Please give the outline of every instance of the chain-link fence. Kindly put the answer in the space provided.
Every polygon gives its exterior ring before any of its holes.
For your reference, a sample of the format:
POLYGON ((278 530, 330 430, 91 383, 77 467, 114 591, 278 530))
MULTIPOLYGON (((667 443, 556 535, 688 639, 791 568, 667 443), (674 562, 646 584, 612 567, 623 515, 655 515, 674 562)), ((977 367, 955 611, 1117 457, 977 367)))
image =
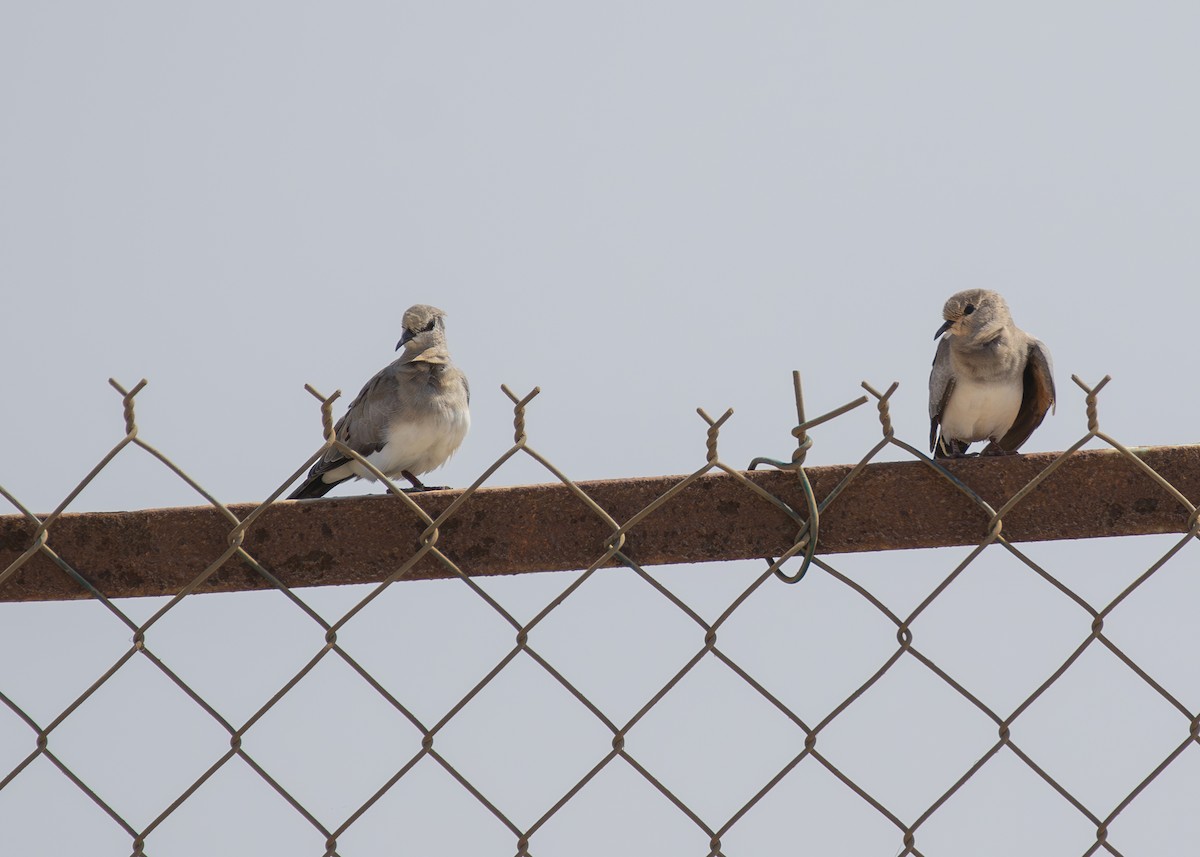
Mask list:
MULTIPOLYGON (((8 639, 0 703, 0 834, 27 854, 55 839, 54 818, 103 813, 89 853, 180 854, 219 827, 247 854, 255 834, 277 853, 340 855, 387 853, 681 853, 993 853, 970 843, 1041 842, 1035 853, 1187 853, 1200 789, 1200 676, 1190 673, 1195 605, 1180 599, 1177 619, 1129 606, 1170 568, 1194 580, 1200 471, 1195 447, 1133 451, 1099 430, 1096 387, 1075 380, 1086 396, 1087 432, 1063 454, 938 462, 894 436, 888 408, 895 385, 808 420, 796 376, 797 448, 788 461, 759 458, 744 472, 718 457, 718 434, 731 413, 705 420, 707 455, 689 476, 578 484, 537 451, 526 433, 526 409, 538 392, 514 395, 515 443, 464 491, 407 494, 332 436, 332 398, 319 396, 327 443, 259 506, 226 506, 138 434, 133 401, 146 382, 122 393, 127 434, 50 515, 35 515, 0 485, 16 512, 0 521, 0 601, 80 600, 106 617, 105 644, 90 645, 88 622, 74 628, 83 650, 43 662, 44 642, 8 639), (76 496, 127 447, 140 447, 194 489, 209 506, 170 517, 67 514, 76 496), (392 496, 292 503, 278 499, 331 444, 375 473, 392 496), (855 466, 806 468, 811 430, 873 400, 883 435, 855 466), (1113 540, 1101 541, 1114 572, 1074 541, 1063 572, 1019 542, 1173 532, 1135 569, 1113 540), (954 639, 938 642, 934 614, 973 581, 984 590, 954 639), (554 483, 507 490, 484 487, 514 455, 543 465, 554 483), (960 657, 975 626, 992 631, 993 667, 960 657), (190 624, 202 646, 176 657, 170 635, 190 624), (170 777, 140 776, 133 754, 155 755, 170 777), (239 815, 240 794, 273 794, 269 806, 239 815), (288 665, 274 684, 255 670, 271 658, 288 665), (1139 805, 1155 806, 1151 822, 1122 824, 1139 805), (1020 678, 995 680, 999 663, 1021 663, 1020 678), (871 557, 895 564, 894 574, 862 571, 871 557), (1146 645, 1156 637, 1175 655, 1171 666, 1146 645), (234 703, 213 682, 246 685, 234 703), (1125 611, 1134 617, 1120 637, 1108 628, 1125 611), (48 702, 29 703, 35 688, 56 687, 48 702), (902 547, 931 549, 911 554, 857 553, 902 547), (302 729, 284 718, 322 711, 302 729), (875 463, 889 448, 910 462, 875 463), (354 635, 371 624, 397 636, 354 635), (150 706, 151 684, 170 706, 150 706), (107 733, 79 731, 102 719, 107 733), (1086 665, 1103 654, 1107 673, 1086 665), (199 664, 228 656, 214 672, 199 664), (496 577, 531 570, 562 573, 496 577), (1078 718, 1071 697, 1087 700, 1078 718)), ((57 631, 50 604, 9 604, 57 631)))

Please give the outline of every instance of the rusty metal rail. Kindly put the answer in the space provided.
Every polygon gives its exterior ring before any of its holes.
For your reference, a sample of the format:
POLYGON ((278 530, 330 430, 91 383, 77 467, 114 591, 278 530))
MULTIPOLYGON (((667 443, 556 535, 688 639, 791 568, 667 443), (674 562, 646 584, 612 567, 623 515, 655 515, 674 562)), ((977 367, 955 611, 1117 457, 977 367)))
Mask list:
MULTIPOLYGON (((285 585, 293 587, 377 582, 388 577, 418 549, 426 523, 395 497, 384 495, 275 503, 246 532, 244 547, 285 585)), ((211 506, 137 511, 64 514, 52 524, 48 544, 110 598, 175 594, 229 547, 230 522, 211 506)), ((438 549, 474 576, 586 568, 604 554, 613 530, 561 483, 479 489, 442 525, 438 549)), ((817 553, 824 554, 978 544, 990 527, 987 513, 940 474, 921 462, 869 463, 822 515, 817 553)), ((1003 518, 1003 532, 1009 542, 1186 532, 1189 514, 1167 491, 1114 449, 1077 451, 1003 518)), ((797 539, 794 523, 782 510, 746 491, 735 476, 719 472, 695 480, 629 532, 622 553, 642 565, 760 558, 785 553, 797 539)), ((996 510, 1059 457, 1058 452, 945 462, 946 468, 996 510)), ((575 483, 618 522, 628 521, 685 478, 665 476, 575 483)), ((0 601, 83 599, 90 594, 39 551, 0 587, 0 601)), ((1200 498, 1200 446, 1141 448, 1133 453, 1188 498, 1200 498)), ((264 589, 272 585, 235 555, 196 589, 200 592, 264 589)), ((31 545, 36 529, 23 515, 0 516, 0 569, 9 566, 31 545)), ((798 510, 806 505, 800 485, 792 472, 747 471, 743 476, 798 510)), ((817 501, 826 498, 852 470, 850 466, 806 467, 817 501)), ((440 515, 461 492, 445 491, 410 495, 432 518, 440 515)), ((454 577, 445 565, 426 555, 403 579, 454 577)), ((229 511, 243 520, 256 506, 231 504, 229 511)))

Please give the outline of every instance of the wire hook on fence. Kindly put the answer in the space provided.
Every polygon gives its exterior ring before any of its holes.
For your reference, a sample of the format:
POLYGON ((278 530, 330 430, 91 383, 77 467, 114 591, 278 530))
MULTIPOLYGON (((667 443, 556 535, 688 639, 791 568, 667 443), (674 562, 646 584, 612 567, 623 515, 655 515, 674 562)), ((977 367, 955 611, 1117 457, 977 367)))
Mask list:
MULTIPOLYGON (((804 558, 798 571, 792 575, 785 574, 780 566, 775 568, 776 577, 787 583, 797 583, 803 578, 814 557, 819 531, 819 508, 808 476, 803 467, 807 452, 812 447, 812 440, 807 433, 810 429, 856 408, 868 401, 865 395, 806 422, 800 371, 794 370, 792 374, 797 414, 797 424, 790 433, 797 439, 797 448, 792 454, 790 461, 785 462, 766 457, 757 457, 751 461, 748 470, 755 470, 760 465, 769 465, 777 469, 796 472, 804 493, 809 515, 808 520, 797 533, 796 544, 804 544, 804 558)), ((768 566, 775 566, 778 561, 767 556, 768 566)))

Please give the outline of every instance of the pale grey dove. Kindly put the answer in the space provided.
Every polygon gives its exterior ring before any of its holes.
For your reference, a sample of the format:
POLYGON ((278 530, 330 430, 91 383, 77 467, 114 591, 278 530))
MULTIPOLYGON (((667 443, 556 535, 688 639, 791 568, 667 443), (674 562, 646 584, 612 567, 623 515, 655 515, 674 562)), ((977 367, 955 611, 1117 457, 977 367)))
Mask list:
MULTIPOLYGON (((375 375, 363 388, 334 428, 337 438, 391 478, 405 477, 418 491, 427 489, 417 477, 443 465, 461 444, 469 428, 469 388, 465 375, 453 364, 446 343, 443 311, 429 305, 414 305, 403 316, 403 334, 395 348, 404 350, 402 356, 375 375)), ((362 464, 331 448, 311 469, 306 480, 288 499, 320 497, 338 483, 353 478, 376 479, 362 464)))
POLYGON ((974 289, 958 292, 946 301, 943 311, 944 324, 937 331, 938 344, 929 381, 930 448, 938 459, 963 456, 971 442, 989 440, 981 455, 998 455, 1016 452, 1038 426, 1056 401, 1050 353, 1043 343, 1015 326, 1003 297, 994 291, 974 289))

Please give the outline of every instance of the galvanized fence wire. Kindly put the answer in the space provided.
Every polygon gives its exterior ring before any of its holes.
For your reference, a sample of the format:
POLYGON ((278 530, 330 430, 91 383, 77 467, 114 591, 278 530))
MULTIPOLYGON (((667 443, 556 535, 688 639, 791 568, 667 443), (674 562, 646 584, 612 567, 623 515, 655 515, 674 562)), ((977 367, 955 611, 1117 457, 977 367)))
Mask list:
POLYGON ((1200 743, 1200 713, 1193 712, 1103 633, 1107 617, 1200 533, 1197 507, 1125 446, 1100 430, 1096 400, 1108 377, 1091 387, 1072 376, 1086 396, 1087 432, 997 510, 937 461, 895 437, 888 403, 898 384, 881 393, 864 381, 863 387, 876 404, 883 437, 819 503, 803 468, 812 428, 870 401, 865 395, 814 419, 806 420, 798 373, 794 377, 797 411, 796 448, 788 462, 759 457, 750 466, 768 465, 796 474, 806 506, 796 510, 718 457, 718 437, 732 410, 715 419, 697 409, 706 426, 704 463, 628 519, 620 522, 528 442, 525 415, 539 388, 522 397, 502 386, 514 409, 513 445, 435 518, 361 456, 339 442, 333 431, 332 405, 340 393, 327 397, 308 387, 319 402, 326 443, 242 520, 165 455, 140 437, 133 406, 145 380, 130 389, 110 381, 122 398, 126 434, 50 514, 40 519, 0 484, 0 494, 27 520, 32 532, 26 550, 0 574, 0 587, 35 554, 43 554, 131 631, 130 648, 55 717, 41 724, 0 688, 0 701, 33 732, 33 750, 0 779, 0 791, 15 787, 23 770, 43 756, 130 837, 132 857, 153 854, 153 832, 219 770, 237 758, 281 796, 324 840, 312 853, 338 857, 339 838, 425 758, 434 761, 513 835, 515 857, 533 856, 538 831, 610 764, 627 764, 695 825, 706 841, 696 852, 722 857, 724 836, 806 758, 821 766, 896 828, 901 855, 922 855, 917 843, 921 827, 999 752, 1010 751, 1096 829, 1094 840, 1083 845, 1081 854, 1122 854, 1108 838, 1114 819, 1193 743, 1200 743), (138 624, 75 567, 87 559, 61 557, 51 544, 54 524, 83 490, 119 454, 130 446, 140 447, 186 483, 223 516, 228 525, 227 547, 147 620, 138 624), (1094 607, 1005 538, 1004 517, 1092 439, 1102 441, 1169 494, 1188 512, 1187 530, 1175 544, 1101 609, 1094 607), (412 555, 335 621, 329 622, 243 546, 257 520, 330 447, 360 462, 397 498, 396 515, 425 525, 412 555), (991 545, 997 544, 1091 617, 1090 632, 1048 678, 1011 711, 996 711, 914 645, 913 623, 991 545), (818 555, 820 516, 886 447, 901 449, 948 481, 986 516, 978 544, 907 616, 898 615, 867 589, 818 555), (148 660, 229 735, 229 748, 143 828, 134 827, 51 748, 53 733, 125 665, 136 657, 148 660), (411 757, 358 808, 342 820, 319 819, 243 747, 243 737, 325 658, 341 659, 422 735, 411 757), (1179 744, 1139 783, 1107 813, 1085 805, 1012 739, 1012 725, 1093 646, 1104 647, 1179 713, 1179 744), (784 716, 803 734, 803 747, 728 818, 706 818, 692 808, 626 747, 626 737, 698 664, 709 657, 722 664, 784 716), (869 677, 817 722, 807 722, 717 644, 721 628, 750 596, 764 586, 796 584, 815 570, 846 586, 896 627, 896 647, 869 677), (243 562, 324 631, 324 645, 244 722, 233 724, 156 655, 150 644, 154 625, 230 560, 243 562), (996 724, 997 741, 916 818, 902 819, 817 747, 823 731, 905 657, 917 662, 996 724), (514 661, 523 656, 540 667, 612 735, 609 747, 597 749, 595 765, 525 828, 504 811, 504 795, 486 794, 436 748, 438 734, 514 661), (381 684, 338 640, 338 635, 365 607, 429 556, 497 613, 515 634, 511 649, 435 722, 420 719, 397 693, 381 684), (527 622, 519 621, 440 548, 444 525, 467 505, 476 491, 515 455, 529 457, 569 490, 609 532, 590 564, 527 622), (702 644, 628 720, 614 720, 533 645, 534 632, 549 615, 579 591, 601 566, 622 564, 700 628, 702 644), (788 515, 797 528, 793 545, 778 557, 766 557, 764 570, 710 623, 623 550, 630 533, 694 481, 715 470, 730 475, 755 500, 788 515), (791 559, 800 562, 797 571, 784 571, 791 559))

